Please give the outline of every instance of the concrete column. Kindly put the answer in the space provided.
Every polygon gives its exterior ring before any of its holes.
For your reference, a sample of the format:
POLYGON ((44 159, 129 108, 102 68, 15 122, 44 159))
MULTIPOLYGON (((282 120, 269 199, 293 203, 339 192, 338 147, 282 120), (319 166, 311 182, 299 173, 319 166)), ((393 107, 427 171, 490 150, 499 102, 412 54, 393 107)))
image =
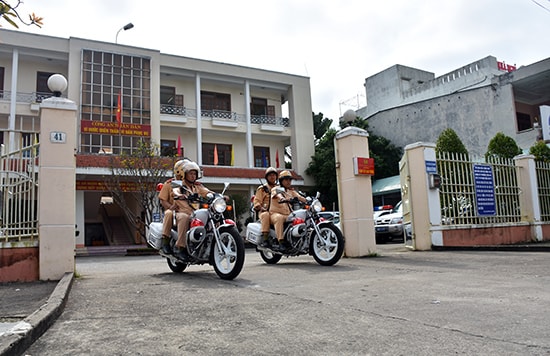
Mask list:
POLYGON ((356 257, 365 256, 375 252, 376 248, 374 231, 373 208, 371 175, 358 175, 354 173, 353 157, 369 157, 368 132, 356 127, 347 127, 335 135, 335 154, 340 213, 341 223, 346 241, 345 248, 346 257, 356 257))
POLYGON ((429 189, 429 174, 435 165, 436 159, 434 144, 420 143, 405 146, 405 152, 399 166, 407 165, 406 169, 400 168, 403 200, 403 209, 404 217, 407 216, 406 220, 412 222, 413 236, 412 248, 415 250, 431 250, 432 245, 443 246, 442 233, 440 229, 441 223, 441 212, 439 194, 439 189, 429 189))
POLYGON ((43 101, 41 105, 41 120, 39 179, 39 280, 60 280, 66 272, 74 272, 75 258, 75 191, 76 187, 75 162, 76 138, 76 104, 70 100, 58 97, 53 97, 43 101))
POLYGON ((521 220, 531 223, 533 239, 537 241, 543 241, 543 235, 541 221, 541 211, 538 192, 538 187, 536 169, 534 157, 533 155, 520 155, 513 158, 517 168, 518 166, 518 183, 521 193, 519 197, 520 202, 521 220))

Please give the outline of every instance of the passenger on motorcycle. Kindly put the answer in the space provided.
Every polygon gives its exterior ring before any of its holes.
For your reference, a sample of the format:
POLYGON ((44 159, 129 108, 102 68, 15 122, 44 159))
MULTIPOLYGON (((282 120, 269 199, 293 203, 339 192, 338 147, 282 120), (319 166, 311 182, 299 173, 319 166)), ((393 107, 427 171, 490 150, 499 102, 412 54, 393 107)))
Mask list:
POLYGON ((159 199, 164 211, 163 228, 163 235, 162 239, 163 243, 162 249, 163 253, 168 254, 172 253, 170 245, 170 232, 173 225, 173 216, 172 209, 175 207, 172 192, 171 183, 174 179, 178 180, 182 180, 183 176, 182 175, 183 171, 182 170, 183 165, 190 161, 187 159, 177 161, 174 165, 174 178, 171 178, 165 181, 159 194, 159 199))
MULTIPOLYGON (((184 189, 181 190, 181 194, 175 194, 171 188, 169 183, 165 185, 159 194, 159 200, 167 202, 162 204, 167 207, 165 213, 164 222, 163 241, 164 243, 164 236, 170 236, 170 230, 172 226, 173 212, 176 216, 178 238, 173 252, 175 256, 183 260, 188 260, 189 257, 187 253, 186 242, 185 236, 189 225, 189 217, 197 206, 192 202, 188 201, 188 197, 193 194, 204 197, 211 191, 197 181, 199 173, 199 167, 195 162, 182 160, 175 163, 174 170, 174 174, 177 180, 183 178, 183 185, 184 189), (165 191, 166 186, 168 187, 165 191)), ((163 245, 163 253, 166 249, 163 245)))
POLYGON ((284 230, 284 224, 287 218, 292 213, 291 199, 296 198, 302 202, 307 202, 306 198, 302 197, 292 186, 292 175, 288 170, 284 170, 279 175, 279 183, 281 187, 272 188, 271 193, 271 202, 269 210, 270 216, 270 221, 274 226, 275 231, 279 245, 277 249, 283 252, 287 247, 283 234, 284 230))
POLYGON ((275 168, 271 167, 268 167, 265 172, 266 183, 257 188, 253 204, 254 209, 259 216, 261 223, 261 230, 263 237, 263 243, 259 246, 268 247, 268 242, 270 219, 269 209, 271 200, 271 190, 278 186, 277 183, 278 174, 275 168))

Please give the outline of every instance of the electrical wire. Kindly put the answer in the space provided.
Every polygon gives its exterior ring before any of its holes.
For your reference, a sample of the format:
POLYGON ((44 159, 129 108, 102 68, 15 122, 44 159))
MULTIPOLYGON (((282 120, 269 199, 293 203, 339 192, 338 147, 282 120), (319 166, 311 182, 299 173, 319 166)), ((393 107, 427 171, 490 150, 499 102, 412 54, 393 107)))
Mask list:
POLYGON ((549 12, 550 12, 550 9, 541 4, 535 0, 531 0, 531 1, 545 10, 549 12))

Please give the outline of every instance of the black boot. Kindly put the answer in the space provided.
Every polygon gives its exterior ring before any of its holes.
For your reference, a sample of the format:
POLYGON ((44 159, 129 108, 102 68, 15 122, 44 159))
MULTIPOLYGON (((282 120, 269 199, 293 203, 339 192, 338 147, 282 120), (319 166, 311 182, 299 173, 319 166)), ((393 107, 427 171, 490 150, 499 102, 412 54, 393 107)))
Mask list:
POLYGON ((174 256, 181 260, 185 262, 189 262, 190 261, 190 257, 185 246, 180 248, 176 248, 174 252, 174 256))
POLYGON ((282 240, 278 240, 278 245, 273 246, 273 249, 279 252, 283 252, 286 251, 288 246, 285 240, 284 239, 282 240))
POLYGON ((270 247, 269 238, 269 233, 262 233, 263 237, 263 241, 261 242, 259 246, 264 248, 268 248, 270 247))
POLYGON ((163 243, 162 248, 162 252, 167 255, 173 254, 172 253, 170 245, 170 238, 165 236, 163 236, 162 241, 163 243))

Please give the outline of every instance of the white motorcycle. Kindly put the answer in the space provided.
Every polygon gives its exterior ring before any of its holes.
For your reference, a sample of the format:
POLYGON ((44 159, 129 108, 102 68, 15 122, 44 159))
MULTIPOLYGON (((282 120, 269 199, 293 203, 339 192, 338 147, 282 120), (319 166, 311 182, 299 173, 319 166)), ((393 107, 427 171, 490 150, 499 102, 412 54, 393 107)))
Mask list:
POLYGON ((319 199, 319 192, 315 198, 307 197, 308 203, 304 204, 294 197, 290 202, 294 206, 299 206, 299 209, 294 210, 288 217, 284 225, 284 238, 287 246, 284 250, 278 245, 273 225, 270 229, 268 243, 270 247, 262 247, 263 238, 260 221, 248 223, 246 233, 246 240, 255 245, 263 260, 269 264, 275 264, 284 256, 297 256, 307 254, 312 255, 316 262, 324 266, 331 266, 338 262, 343 254, 345 241, 343 234, 331 221, 326 220, 317 214, 322 211, 322 205, 319 199))
MULTIPOLYGON (((230 219, 226 219, 223 214, 227 207, 223 194, 229 185, 227 182, 222 193, 208 194, 206 200, 195 194, 190 194, 186 199, 191 203, 199 203, 202 207, 194 211, 190 217, 190 225, 186 235, 188 260, 184 261, 173 255, 167 255, 162 252, 162 236, 163 226, 162 222, 154 222, 150 224, 147 240, 149 245, 158 251, 160 255, 166 258, 169 268, 176 273, 182 273, 189 265, 207 263, 213 266, 216 273, 222 279, 231 280, 237 277, 243 268, 245 255, 244 241, 240 235, 234 221, 230 219)), ((181 180, 175 180, 170 183, 177 195, 181 195, 185 188, 181 180)), ((173 251, 177 238, 177 232, 174 226, 171 231, 170 245, 173 251)))

